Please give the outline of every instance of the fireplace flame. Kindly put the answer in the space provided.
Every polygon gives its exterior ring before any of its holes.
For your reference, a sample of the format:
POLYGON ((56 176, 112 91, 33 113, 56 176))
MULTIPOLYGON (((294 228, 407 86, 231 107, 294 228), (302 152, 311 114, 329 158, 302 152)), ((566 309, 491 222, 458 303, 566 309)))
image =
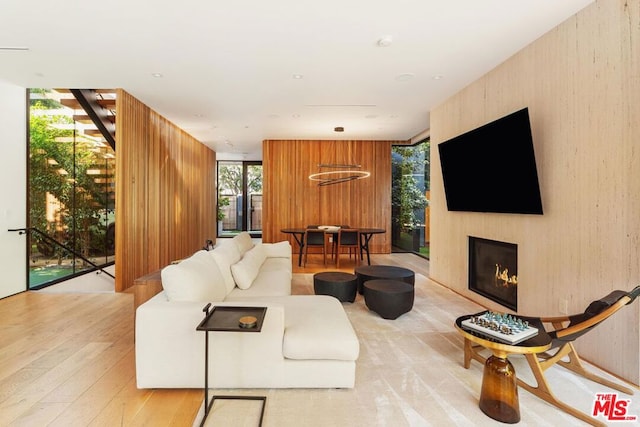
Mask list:
POLYGON ((496 285, 506 287, 513 286, 517 286, 517 276, 513 275, 509 276, 509 271, 507 267, 503 268, 500 264, 496 264, 495 279, 496 285))

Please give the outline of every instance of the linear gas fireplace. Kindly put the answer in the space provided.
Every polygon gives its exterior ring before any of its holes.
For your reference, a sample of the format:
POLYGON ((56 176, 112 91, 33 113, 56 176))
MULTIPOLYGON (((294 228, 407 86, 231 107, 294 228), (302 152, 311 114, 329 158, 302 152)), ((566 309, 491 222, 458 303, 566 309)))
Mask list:
POLYGON ((515 244, 469 236, 469 289, 510 309, 517 311, 517 292, 518 288, 517 267, 517 245, 515 244))

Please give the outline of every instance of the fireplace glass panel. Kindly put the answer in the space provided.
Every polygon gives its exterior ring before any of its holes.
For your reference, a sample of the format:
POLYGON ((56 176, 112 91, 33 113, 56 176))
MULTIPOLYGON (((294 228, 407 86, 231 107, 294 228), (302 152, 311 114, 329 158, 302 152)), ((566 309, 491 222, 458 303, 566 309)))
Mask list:
POLYGON ((517 245, 515 244, 491 240, 469 236, 469 289, 512 310, 517 311, 517 291, 518 287, 517 270, 517 245))

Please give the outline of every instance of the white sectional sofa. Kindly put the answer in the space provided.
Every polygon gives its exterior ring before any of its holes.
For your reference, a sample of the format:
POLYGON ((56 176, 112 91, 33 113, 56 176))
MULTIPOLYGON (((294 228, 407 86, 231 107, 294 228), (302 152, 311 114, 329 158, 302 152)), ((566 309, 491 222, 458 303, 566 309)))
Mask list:
POLYGON ((138 388, 200 388, 204 386, 205 332, 195 330, 204 317, 203 307, 210 302, 215 306, 252 306, 267 307, 261 332, 209 332, 209 386, 215 388, 354 388, 356 363, 359 353, 359 342, 341 303, 333 297, 316 295, 291 295, 291 247, 288 242, 253 244, 246 232, 209 251, 201 251, 175 265, 166 266, 161 273, 163 290, 136 309, 136 371, 138 388))

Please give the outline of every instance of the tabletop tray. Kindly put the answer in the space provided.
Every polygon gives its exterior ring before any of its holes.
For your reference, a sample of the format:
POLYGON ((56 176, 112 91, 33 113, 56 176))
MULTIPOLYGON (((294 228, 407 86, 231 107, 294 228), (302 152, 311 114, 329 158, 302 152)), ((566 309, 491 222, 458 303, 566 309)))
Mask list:
POLYGON ((267 307, 248 307, 226 306, 214 306, 211 310, 197 327, 196 330, 201 331, 219 331, 242 332, 260 332, 264 319, 267 307), (245 316, 253 316, 257 319, 255 328, 243 328, 239 326, 239 319, 245 316))

